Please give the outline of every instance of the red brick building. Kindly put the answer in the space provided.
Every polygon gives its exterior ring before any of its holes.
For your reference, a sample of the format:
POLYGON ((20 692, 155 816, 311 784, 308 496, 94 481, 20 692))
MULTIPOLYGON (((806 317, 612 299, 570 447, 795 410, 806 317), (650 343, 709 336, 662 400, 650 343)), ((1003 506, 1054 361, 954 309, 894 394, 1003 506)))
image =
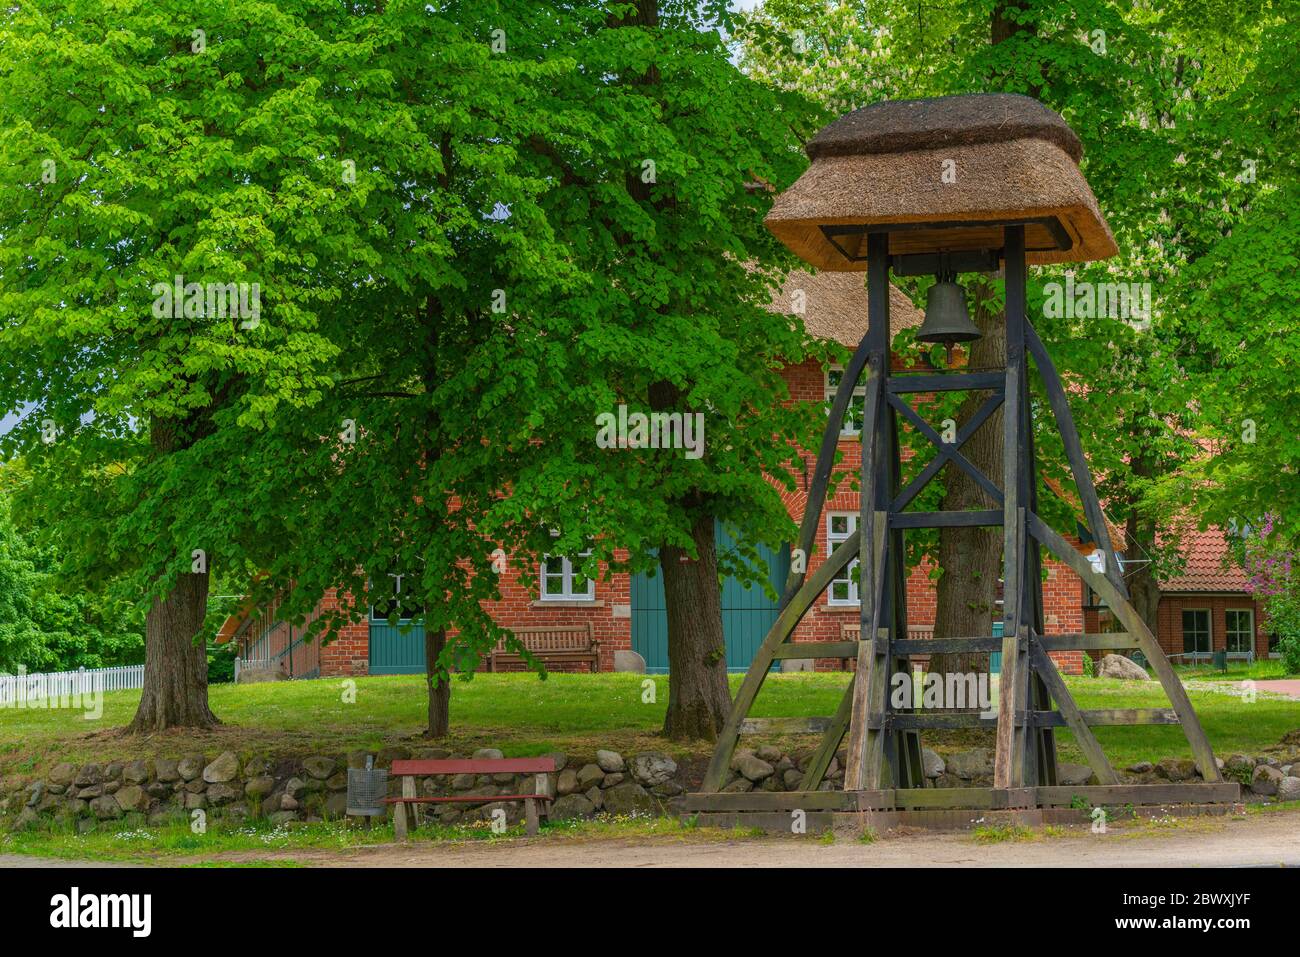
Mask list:
MULTIPOLYGON (((660 579, 622 574, 587 580, 570 560, 553 556, 522 581, 512 569, 501 578, 502 599, 493 606, 494 619, 509 628, 572 627, 587 629, 598 644, 600 669, 613 671, 617 652, 636 652, 651 672, 666 670, 666 623, 660 579)), ((270 619, 262 629, 234 620, 223 633, 239 633, 243 654, 255 659, 287 657, 294 674, 350 675, 423 672, 423 636, 420 628, 395 626, 374 617, 348 628, 331 644, 315 650, 320 659, 314 668, 310 649, 282 656, 294 637, 270 619)), ((862 276, 852 273, 797 273, 793 273, 772 308, 801 317, 810 335, 854 349, 866 331, 866 296, 862 276)), ((730 670, 744 670, 777 613, 776 604, 756 588, 746 590, 729 581, 723 588, 724 631, 730 670)), ((818 601, 795 631, 795 641, 838 640, 860 626, 855 563, 818 601)), ((1083 631, 1083 583, 1068 567, 1047 558, 1044 591, 1045 628, 1050 634, 1083 631)), ((827 501, 815 554, 809 557, 809 575, 841 539, 854 532, 860 496, 846 479, 827 501)), ((788 366, 783 373, 793 400, 818 401, 831 396, 838 384, 838 367, 825 368, 812 360, 788 366)), ((914 638, 930 635, 935 619, 935 590, 926 565, 911 573, 908 598, 909 625, 914 638)), ((924 315, 896 288, 891 294, 891 332, 920 324, 924 315)), ((801 520, 816 457, 809 452, 795 492, 785 495, 785 504, 795 523, 801 520)), ((839 472, 856 475, 861 465, 861 443, 856 430, 850 427, 841 435, 839 472)), ((789 567, 787 554, 767 554, 772 582, 779 593, 789 567)), ((1078 674, 1082 669, 1082 655, 1076 651, 1056 654, 1063 671, 1078 674)), ((845 662, 820 659, 817 669, 840 668, 845 662)), ((719 527, 719 548, 728 547, 727 531, 719 527)), ((333 607, 339 599, 331 594, 324 605, 333 607)))
POLYGON ((1260 606, 1252 597, 1244 569, 1232 560, 1226 536, 1219 528, 1203 530, 1188 529, 1179 536, 1186 565, 1181 575, 1160 582, 1159 624, 1157 636, 1166 654, 1190 660, 1194 657, 1204 658, 1215 651, 1226 650, 1230 657, 1263 658, 1275 653, 1260 606))

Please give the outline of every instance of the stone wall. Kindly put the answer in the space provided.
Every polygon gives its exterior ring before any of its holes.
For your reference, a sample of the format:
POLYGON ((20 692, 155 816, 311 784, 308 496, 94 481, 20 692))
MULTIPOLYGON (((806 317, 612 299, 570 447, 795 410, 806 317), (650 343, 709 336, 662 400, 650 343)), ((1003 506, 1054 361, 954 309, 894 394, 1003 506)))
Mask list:
MULTIPOLYGON (((368 753, 270 758, 224 752, 215 756, 194 753, 179 757, 85 765, 57 764, 39 778, 17 777, 0 781, 0 814, 11 828, 53 821, 70 822, 82 833, 98 828, 192 822, 198 809, 208 818, 238 822, 261 818, 279 824, 342 818, 346 810, 347 769, 364 767, 368 753)), ((705 764, 697 759, 684 766, 662 751, 646 751, 627 757, 612 750, 599 750, 589 757, 552 753, 558 770, 550 782, 555 799, 548 814, 553 821, 587 818, 600 814, 619 816, 677 815, 684 811, 683 794, 699 787, 705 764)), ((423 805, 421 815, 449 825, 488 820, 499 807, 513 824, 524 815, 521 801, 496 802, 498 795, 534 793, 535 775, 464 774, 419 778, 418 796, 459 795, 482 797, 482 802, 423 805)), ((1245 800, 1300 800, 1300 732, 1294 732, 1266 755, 1234 754, 1219 762, 1226 776, 1242 783, 1245 800)), ((798 790, 813 749, 785 750, 770 744, 736 751, 724 789, 729 792, 798 790)), ((923 749, 924 774, 932 787, 990 787, 993 753, 982 748, 941 756, 928 748, 923 749)), ((1197 779, 1198 774, 1191 760, 1169 758, 1153 763, 1145 761, 1122 770, 1125 783, 1150 784, 1197 779)), ((375 754, 375 767, 388 768, 395 759, 436 759, 456 757, 445 749, 390 747, 375 754)), ((1062 762, 1058 766, 1059 782, 1065 786, 1095 783, 1090 767, 1062 762)), ((830 764, 822 790, 842 788, 845 756, 841 749, 830 764)), ((480 749, 472 758, 501 758, 497 749, 480 749)), ((400 780, 389 779, 389 795, 400 794, 400 780)))

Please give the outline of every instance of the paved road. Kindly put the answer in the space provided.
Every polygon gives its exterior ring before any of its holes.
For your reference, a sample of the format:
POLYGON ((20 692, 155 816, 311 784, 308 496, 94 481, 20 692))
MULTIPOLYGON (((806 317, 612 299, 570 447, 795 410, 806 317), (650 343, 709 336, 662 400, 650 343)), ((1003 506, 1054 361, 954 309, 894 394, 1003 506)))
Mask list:
POLYGON ((1300 701, 1300 679, 1279 679, 1275 680, 1260 680, 1255 682, 1256 690, 1280 694, 1300 701))

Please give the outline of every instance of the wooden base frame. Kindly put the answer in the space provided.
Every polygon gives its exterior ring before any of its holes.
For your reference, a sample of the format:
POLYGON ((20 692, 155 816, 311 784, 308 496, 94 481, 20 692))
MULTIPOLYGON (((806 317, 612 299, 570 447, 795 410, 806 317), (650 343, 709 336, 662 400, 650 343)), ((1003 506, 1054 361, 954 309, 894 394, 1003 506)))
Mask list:
POLYGON ((1006 367, 1001 373, 892 374, 889 365, 888 232, 869 233, 867 281, 869 328, 843 375, 829 415, 799 534, 796 555, 810 555, 820 524, 840 430, 859 380, 865 378, 860 516, 857 531, 840 544, 809 577, 795 561, 784 589, 780 614, 753 659, 716 746, 700 793, 688 796, 688 807, 696 812, 801 810, 823 812, 933 808, 1051 807, 1076 795, 1100 804, 1237 802, 1240 786, 1224 782, 1208 740, 1173 668, 1131 603, 1059 376, 1025 313, 1026 268, 1024 226, 1007 226, 1002 250, 991 251, 986 261, 1006 263, 1006 367), (922 641, 907 639, 905 536, 908 529, 999 524, 1004 528, 1004 634, 922 641), (888 692, 895 673, 909 673, 911 655, 960 650, 1001 650, 1002 666, 996 719, 978 714, 927 712, 893 707, 888 692), (1072 648, 1088 650, 1139 648, 1150 662, 1171 705, 1162 709, 1080 710, 1048 653, 1072 648), (1027 377, 1031 357, 1066 452, 1090 535, 1103 556, 1099 570, 1038 516, 1034 447, 1027 377), (834 715, 801 719, 753 719, 748 714, 775 660, 828 656, 856 656, 857 670, 834 715), (1202 781, 1184 784, 1122 786, 1091 728, 1108 725, 1180 724, 1202 781), (796 792, 723 793, 740 734, 798 732, 820 733, 820 741, 796 792), (920 763, 923 730, 986 725, 997 728, 992 788, 930 789, 920 763), (1045 635, 1040 569, 1043 549, 1070 567, 1104 600, 1127 630, 1119 634, 1045 635), (860 641, 796 643, 789 640, 796 626, 831 580, 857 558, 861 601, 860 641), (907 508, 945 465, 966 471, 999 507, 975 511, 919 512, 907 508), (948 443, 904 399, 908 393, 980 389, 991 395, 948 443), (998 407, 1003 406, 1003 487, 999 488, 961 453, 962 447, 998 407), (1054 730, 1069 728, 1100 786, 1058 788, 1054 730), (900 416, 935 447, 936 456, 909 484, 902 486, 898 431, 900 416), (821 790, 831 761, 847 740, 843 789, 821 790))

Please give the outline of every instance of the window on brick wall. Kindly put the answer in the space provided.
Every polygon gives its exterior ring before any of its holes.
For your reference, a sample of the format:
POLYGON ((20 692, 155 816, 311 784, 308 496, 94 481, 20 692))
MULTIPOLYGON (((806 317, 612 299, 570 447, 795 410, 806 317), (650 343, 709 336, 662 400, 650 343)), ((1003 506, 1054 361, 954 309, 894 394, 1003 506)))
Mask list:
MULTIPOLYGON (((860 435, 865 397, 865 384, 860 381, 854 390, 854 400, 850 404, 841 428, 841 435, 848 436, 860 435)), ((841 365, 832 365, 826 370, 824 394, 827 403, 828 411, 843 378, 844 370, 841 365)))
MULTIPOLYGON (((412 592, 407 575, 391 574, 387 576, 391 584, 392 596, 376 601, 371 610, 372 621, 387 620, 395 614, 398 620, 407 621, 423 612, 423 605, 412 592)), ((376 596, 381 593, 377 586, 375 590, 376 596)))
MULTIPOLYGON (((855 605, 859 603, 858 580, 858 560, 854 559, 839 575, 831 580, 828 589, 828 603, 834 605, 855 605)), ((829 513, 827 520, 827 553, 832 552, 842 542, 851 536, 857 527, 858 514, 847 513, 829 513)))
POLYGON ((541 583, 540 596, 542 600, 590 600, 595 598, 595 582, 584 575, 581 570, 582 561, 592 553, 588 550, 573 557, 577 560, 577 565, 570 557, 546 555, 540 567, 541 583))
POLYGON ((1237 653, 1247 653, 1253 651, 1254 635, 1254 611, 1249 609, 1229 609, 1225 611, 1226 625, 1225 635, 1227 651, 1237 653))
POLYGON ((1183 609, 1182 614, 1182 625, 1184 654, 1209 654, 1211 646, 1210 611, 1206 609, 1183 609))

